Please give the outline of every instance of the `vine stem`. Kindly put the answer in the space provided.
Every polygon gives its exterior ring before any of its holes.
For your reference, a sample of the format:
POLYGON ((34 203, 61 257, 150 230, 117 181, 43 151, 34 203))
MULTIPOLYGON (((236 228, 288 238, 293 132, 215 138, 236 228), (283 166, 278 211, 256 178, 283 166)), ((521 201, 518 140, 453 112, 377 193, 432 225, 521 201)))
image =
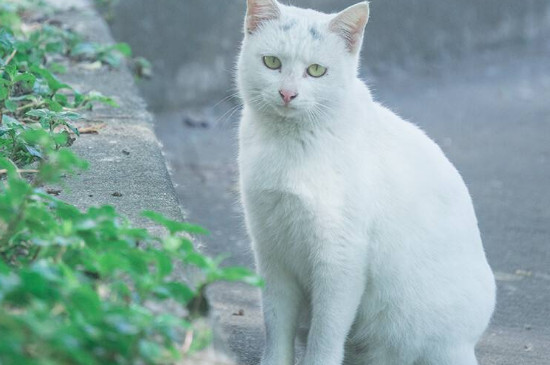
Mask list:
POLYGON ((42 106, 46 104, 42 102, 36 103, 38 102, 32 102, 23 105, 17 108, 16 111, 19 112, 29 108, 37 108, 42 106))
POLYGON ((16 54, 17 52, 17 50, 14 50, 8 57, 5 61, 6 62, 4 62, 6 66, 9 64, 16 54))
POLYGON ((17 213, 10 222, 8 222, 6 229, 4 233, 0 238, 0 253, 6 252, 12 248, 9 243, 12 236, 15 232, 20 221, 24 218, 25 210, 27 206, 29 199, 32 195, 34 193, 34 189, 38 187, 41 183, 40 175, 36 175, 33 179, 30 188, 26 191, 24 195, 21 203, 17 209, 17 213))
POLYGON ((192 329, 190 329, 186 332, 185 336, 181 351, 185 354, 185 353, 189 352, 190 349, 193 342, 194 332, 192 329))
MULTIPOLYGON (((18 169, 17 171, 19 174, 24 173, 38 173, 39 171, 35 169, 18 169)), ((8 172, 8 170, 6 169, 0 169, 0 175, 7 174, 8 172)))

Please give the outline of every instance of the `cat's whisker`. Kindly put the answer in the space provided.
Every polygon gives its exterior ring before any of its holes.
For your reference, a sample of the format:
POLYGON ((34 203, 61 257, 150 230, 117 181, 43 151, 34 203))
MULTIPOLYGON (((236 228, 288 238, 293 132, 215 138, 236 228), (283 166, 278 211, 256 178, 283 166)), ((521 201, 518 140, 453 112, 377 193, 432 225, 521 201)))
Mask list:
POLYGON ((215 120, 214 124, 218 126, 222 125, 222 124, 230 119, 237 111, 241 110, 244 104, 241 104, 243 103, 233 106, 226 111, 225 113, 215 120))
POLYGON ((215 104, 211 107, 214 108, 215 108, 222 103, 223 103, 230 100, 234 98, 237 99, 239 99, 239 94, 241 94, 237 91, 231 94, 226 96, 220 100, 215 104))

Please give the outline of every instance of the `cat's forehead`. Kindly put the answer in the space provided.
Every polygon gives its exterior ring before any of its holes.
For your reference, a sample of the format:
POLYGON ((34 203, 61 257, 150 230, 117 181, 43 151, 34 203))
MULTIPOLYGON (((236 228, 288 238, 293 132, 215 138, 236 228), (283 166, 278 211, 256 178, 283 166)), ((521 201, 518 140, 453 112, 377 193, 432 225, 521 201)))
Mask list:
POLYGON ((285 6, 281 6, 281 14, 279 18, 271 21, 258 33, 258 44, 261 52, 272 52, 296 55, 300 54, 304 56, 310 55, 314 56, 316 52, 321 51, 334 43, 336 38, 334 34, 329 31, 329 23, 333 16, 308 9, 304 9, 285 6))
POLYGON ((301 30, 313 29, 326 27, 332 16, 310 9, 305 9, 288 6, 283 6, 281 9, 281 17, 278 19, 279 27, 282 31, 301 30))
MULTIPOLYGON (((295 18, 291 18, 286 20, 287 21, 280 20, 276 29, 282 33, 287 33, 286 36, 295 37, 302 37, 310 38, 311 41, 318 41, 323 39, 325 31, 326 25, 322 23, 316 22, 307 22, 301 21, 295 18)), ((285 36, 285 34, 281 34, 281 36, 285 36)))
POLYGON ((328 24, 332 16, 310 9, 305 9, 288 6, 283 6, 281 9, 281 17, 275 22, 279 31, 283 32, 291 33, 296 36, 305 36, 309 35, 313 40, 319 40, 326 31, 328 31, 328 24))

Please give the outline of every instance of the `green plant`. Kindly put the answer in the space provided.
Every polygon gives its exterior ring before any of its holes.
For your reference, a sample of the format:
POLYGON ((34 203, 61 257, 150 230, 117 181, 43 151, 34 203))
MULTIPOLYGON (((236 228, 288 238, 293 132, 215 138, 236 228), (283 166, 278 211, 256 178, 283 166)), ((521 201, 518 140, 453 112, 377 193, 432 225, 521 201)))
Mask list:
MULTIPOLYGON (((63 72, 65 60, 93 62, 116 67, 130 52, 126 45, 104 46, 86 42, 75 32, 43 22, 30 32, 21 27, 29 13, 35 10, 36 1, 0 1, 0 336, 0 364, 165 364, 172 363, 180 357, 181 343, 186 342, 186 352, 196 351, 208 343, 209 331, 196 324, 207 306, 204 291, 210 283, 221 280, 241 281, 260 286, 262 281, 247 269, 221 266, 222 258, 212 259, 196 251, 189 235, 207 233, 203 228, 187 223, 174 221, 154 212, 143 212, 145 216, 166 229, 165 236, 153 235, 145 229, 134 227, 111 206, 93 207, 83 211, 48 194, 43 185, 60 183, 66 175, 87 167, 87 163, 76 156, 68 148, 79 133, 73 122, 83 117, 76 110, 93 107, 94 102, 116 105, 112 99, 95 92, 81 93, 58 79, 55 73, 63 72), (175 267, 195 267, 198 274, 194 281, 182 282, 175 272, 175 267), (167 303, 181 310, 173 312, 159 311, 167 303)), ((145 70, 149 65, 143 60, 145 70)))
MULTIPOLYGON (((0 172, 7 175, 0 187, 0 330, 4 337, 0 344, 0 364, 153 364, 174 362, 180 355, 178 349, 186 334, 193 330, 193 323, 204 307, 204 290, 208 284, 219 280, 242 281, 258 286, 262 282, 246 268, 220 266, 221 259, 212 259, 196 251, 188 234, 206 234, 203 228, 187 223, 173 221, 155 212, 144 212, 144 216, 165 227, 167 234, 162 237, 149 234, 147 230, 134 227, 110 206, 94 207, 84 212, 45 193, 41 188, 43 184, 59 181, 62 175, 84 168, 86 164, 66 148, 56 148, 63 141, 55 141, 44 129, 22 131, 21 137, 26 143, 40 146, 43 156, 30 182, 22 177, 17 168, 9 159, 0 158, 0 172), (184 283, 174 273, 174 268, 181 264, 198 268, 200 273, 194 283, 184 283), (161 302, 178 302, 183 310, 180 315, 154 312, 161 302)), ((201 336, 197 336, 196 344, 201 344, 201 336)), ((189 348, 197 351, 196 345, 189 348)))
POLYGON ((87 42, 78 34, 59 25, 51 25, 45 22, 33 25, 31 32, 23 28, 24 17, 36 10, 38 1, 0 2, 0 18, 5 21, 0 28, 0 152, 20 165, 32 163, 41 157, 40 150, 20 138, 21 133, 28 129, 45 128, 51 135, 60 134, 68 135, 65 144, 57 147, 69 145, 79 133, 72 122, 83 117, 75 111, 83 109, 91 109, 96 101, 116 107, 116 101, 96 91, 81 93, 68 84, 60 81, 54 73, 64 71, 64 66, 55 60, 62 62, 66 57, 79 61, 97 61, 113 66, 119 66, 123 57, 131 53, 129 47, 123 43, 110 46, 104 46, 87 42))

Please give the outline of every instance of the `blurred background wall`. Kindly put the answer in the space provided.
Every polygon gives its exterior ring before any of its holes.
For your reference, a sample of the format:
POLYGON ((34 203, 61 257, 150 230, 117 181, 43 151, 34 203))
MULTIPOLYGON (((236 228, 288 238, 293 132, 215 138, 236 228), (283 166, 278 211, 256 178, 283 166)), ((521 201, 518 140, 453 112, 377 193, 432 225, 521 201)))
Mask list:
MULTIPOLYGON (((405 72, 436 72, 438 68, 458 58, 482 52, 489 52, 494 48, 511 47, 516 52, 536 52, 538 48, 547 48, 550 40, 550 0, 371 0, 371 17, 367 29, 363 53, 364 71, 370 78, 405 72)), ((231 93, 233 70, 241 38, 242 23, 246 0, 120 0, 115 4, 112 28, 115 38, 129 42, 140 54, 153 62, 155 77, 150 81, 140 83, 142 90, 152 109, 158 111, 215 103, 231 93)), ((358 1, 355 0, 294 0, 289 3, 302 7, 312 7, 327 12, 336 12, 358 1)))

